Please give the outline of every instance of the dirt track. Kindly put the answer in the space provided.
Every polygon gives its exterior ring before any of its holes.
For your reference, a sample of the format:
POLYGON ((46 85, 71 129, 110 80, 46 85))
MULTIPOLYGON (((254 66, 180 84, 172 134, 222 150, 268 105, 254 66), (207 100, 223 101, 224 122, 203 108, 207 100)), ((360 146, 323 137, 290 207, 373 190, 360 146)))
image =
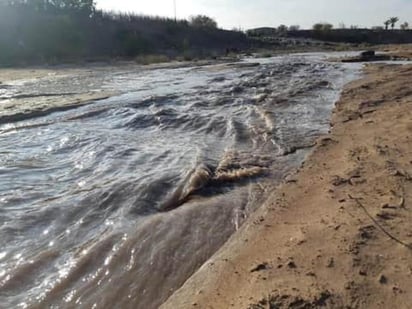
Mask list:
POLYGON ((291 175, 266 203, 236 235, 177 292, 164 304, 164 308, 410 308, 412 300, 412 90, 410 83, 412 76, 412 66, 373 65, 366 67, 366 77, 347 86, 334 111, 331 134, 320 139, 312 154, 296 175, 291 175))

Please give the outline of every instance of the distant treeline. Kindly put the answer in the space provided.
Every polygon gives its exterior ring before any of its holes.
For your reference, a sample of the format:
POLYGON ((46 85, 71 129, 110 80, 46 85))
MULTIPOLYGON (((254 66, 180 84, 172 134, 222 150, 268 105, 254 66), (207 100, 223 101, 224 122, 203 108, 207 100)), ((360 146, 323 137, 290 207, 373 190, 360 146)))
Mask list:
POLYGON ((395 44, 412 43, 412 30, 396 30, 368 29, 332 29, 325 31, 311 30, 290 31, 286 34, 290 37, 294 37, 307 38, 325 41, 343 43, 354 43, 361 44, 359 43, 378 44, 395 44))
POLYGON ((117 58, 133 58, 137 56, 159 54, 175 57, 192 58, 224 53, 229 50, 243 49, 250 46, 251 40, 242 32, 220 30, 214 21, 204 16, 200 16, 190 21, 107 12, 96 10, 92 0, 22 0, 6 1, 0 2, 0 65, 24 64, 68 61, 108 59, 117 58))
POLYGON ((340 43, 353 43, 358 44, 362 43, 377 44, 391 44, 412 43, 412 30, 409 29, 409 24, 406 22, 400 25, 401 30, 395 29, 395 24, 399 19, 395 17, 384 22, 385 27, 379 26, 372 27, 371 29, 363 29, 356 26, 351 26, 350 28, 342 27, 334 29, 332 24, 328 23, 316 23, 311 30, 300 30, 300 27, 295 25, 289 27, 282 25, 276 28, 266 27, 258 28, 249 30, 246 32, 249 37, 260 38, 262 41, 269 38, 278 37, 301 38, 340 43), (391 30, 388 29, 391 24, 391 30))

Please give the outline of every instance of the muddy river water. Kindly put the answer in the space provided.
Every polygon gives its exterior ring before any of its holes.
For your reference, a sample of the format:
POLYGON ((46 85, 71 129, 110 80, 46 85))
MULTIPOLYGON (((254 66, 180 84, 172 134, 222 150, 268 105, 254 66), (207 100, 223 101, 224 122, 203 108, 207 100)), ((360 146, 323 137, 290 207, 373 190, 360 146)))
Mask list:
POLYGON ((0 104, 16 97, 59 101, 58 95, 70 95, 87 91, 117 93, 107 99, 90 102, 81 107, 47 113, 35 113, 17 121, 8 118, 0 124, 0 308, 157 308, 233 234, 250 214, 265 201, 268 194, 285 175, 301 164, 317 137, 328 131, 330 113, 344 84, 356 78, 359 73, 359 65, 325 62, 326 54, 301 54, 262 59, 247 59, 239 63, 189 67, 138 70, 131 68, 91 71, 86 74, 50 76, 35 79, 4 82, 0 88, 0 104))

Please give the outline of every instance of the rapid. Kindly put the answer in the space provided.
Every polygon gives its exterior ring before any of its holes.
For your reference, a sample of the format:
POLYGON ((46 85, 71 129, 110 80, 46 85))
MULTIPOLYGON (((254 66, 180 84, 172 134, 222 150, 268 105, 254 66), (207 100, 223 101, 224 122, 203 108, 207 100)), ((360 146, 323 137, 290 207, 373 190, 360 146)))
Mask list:
POLYGON ((43 114, 16 121, 9 120, 0 124, 0 308, 157 308, 224 244, 285 176, 301 165, 317 137, 328 131, 330 114, 343 86, 358 76, 360 65, 326 62, 327 54, 296 54, 263 59, 245 59, 240 62, 175 68, 143 69, 119 69, 57 78, 53 76, 11 83, 0 89, 0 102, 18 96, 43 98, 43 94, 63 93, 68 95, 88 89, 117 92, 114 96, 75 108, 43 114))

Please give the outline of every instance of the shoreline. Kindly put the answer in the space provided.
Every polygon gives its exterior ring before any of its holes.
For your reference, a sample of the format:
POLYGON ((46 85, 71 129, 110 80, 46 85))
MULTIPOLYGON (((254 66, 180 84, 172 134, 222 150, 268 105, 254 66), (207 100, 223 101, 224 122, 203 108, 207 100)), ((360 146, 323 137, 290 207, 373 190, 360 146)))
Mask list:
POLYGON ((296 175, 289 176, 267 201, 221 249, 163 304, 162 308, 282 308, 316 308, 322 306, 329 308, 407 308, 412 301, 410 290, 412 269, 411 255, 412 231, 408 230, 412 217, 410 206, 412 202, 412 160, 412 120, 410 114, 412 107, 412 92, 409 88, 409 81, 412 76, 412 65, 379 65, 366 65, 364 77, 347 85, 335 107, 331 121, 331 133, 319 139, 315 148, 296 175))
POLYGON ((82 59, 75 61, 63 61, 59 63, 47 63, 21 64, 5 66, 0 66, 0 86, 3 80, 1 75, 5 73, 13 77, 7 81, 25 78, 34 78, 43 77, 50 73, 57 73, 61 70, 71 71, 89 69, 101 69, 113 67, 128 67, 133 66, 147 70, 153 69, 172 68, 181 68, 193 66, 201 66, 215 64, 222 64, 230 62, 238 61, 246 55, 251 55, 251 57, 264 58, 270 56, 274 57, 289 54, 312 53, 341 52, 359 52, 367 50, 374 50, 380 52, 385 52, 395 57, 408 59, 412 59, 412 44, 395 44, 365 45, 355 46, 348 43, 337 43, 336 46, 307 47, 303 48, 299 47, 271 48, 256 48, 251 50, 217 56, 216 58, 204 57, 197 58, 190 60, 181 60, 172 58, 162 61, 161 58, 165 54, 154 54, 142 55, 134 59, 125 58, 101 59, 90 60, 82 59))

